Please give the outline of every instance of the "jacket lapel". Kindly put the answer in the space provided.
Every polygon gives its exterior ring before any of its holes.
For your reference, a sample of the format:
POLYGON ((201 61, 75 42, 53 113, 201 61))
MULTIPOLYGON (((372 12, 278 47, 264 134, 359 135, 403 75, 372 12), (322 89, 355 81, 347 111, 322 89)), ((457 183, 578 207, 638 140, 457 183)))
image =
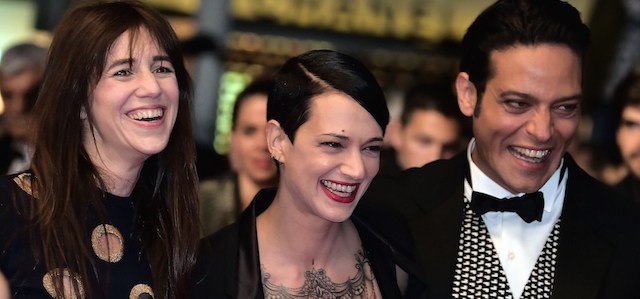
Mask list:
POLYGON ((553 294, 553 298, 580 298, 589 299, 596 298, 603 280, 611 259, 612 249, 610 245, 603 241, 603 237, 597 232, 600 219, 616 216, 614 215, 601 215, 602 211, 598 207, 598 201, 606 199, 593 198, 589 191, 589 179, 583 171, 577 167, 575 163, 569 156, 565 154, 565 160, 568 165, 568 179, 560 225, 560 238, 553 294))
POLYGON ((445 201, 430 213, 423 218, 416 221, 416 226, 422 229, 415 230, 419 235, 413 236, 416 240, 416 245, 422 256, 429 288, 432 295, 436 295, 435 298, 450 296, 454 273, 455 263, 458 251, 460 228, 462 221, 461 215, 462 207, 462 187, 456 187, 456 191, 451 193, 445 201))
POLYGON ((422 215, 409 221, 413 232, 418 254, 421 258, 424 266, 429 292, 432 298, 450 298, 455 266, 458 250, 460 229, 462 221, 463 209, 463 191, 464 169, 469 168, 466 159, 466 155, 459 155, 448 161, 439 161, 429 167, 435 167, 437 171, 429 171, 430 175, 435 173, 437 177, 415 176, 421 183, 412 182, 407 186, 419 186, 415 189, 407 190, 407 196, 412 197, 422 215))
POLYGON ((257 194, 251 204, 241 215, 238 221, 239 228, 237 270, 237 284, 227 291, 231 293, 235 294, 230 298, 264 298, 260 266, 256 224, 257 216, 263 212, 271 203, 275 195, 275 189, 264 189, 257 194), (251 236, 246 239, 241 236, 251 236))

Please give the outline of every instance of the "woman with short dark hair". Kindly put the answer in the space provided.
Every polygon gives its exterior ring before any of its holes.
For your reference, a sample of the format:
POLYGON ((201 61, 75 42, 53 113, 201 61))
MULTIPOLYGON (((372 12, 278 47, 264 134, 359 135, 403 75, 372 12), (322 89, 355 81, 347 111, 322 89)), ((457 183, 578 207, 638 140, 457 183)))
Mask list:
POLYGON ((383 92, 371 73, 357 59, 330 50, 314 50, 288 60, 275 76, 275 85, 270 92, 267 104, 267 147, 279 169, 280 179, 277 189, 263 189, 236 222, 204 240, 195 275, 195 298, 221 298, 228 295, 234 298, 386 298, 417 297, 422 288, 413 271, 410 256, 404 254, 408 244, 395 242, 405 236, 395 222, 388 219, 386 213, 357 204, 378 170, 380 150, 389 116, 383 92))

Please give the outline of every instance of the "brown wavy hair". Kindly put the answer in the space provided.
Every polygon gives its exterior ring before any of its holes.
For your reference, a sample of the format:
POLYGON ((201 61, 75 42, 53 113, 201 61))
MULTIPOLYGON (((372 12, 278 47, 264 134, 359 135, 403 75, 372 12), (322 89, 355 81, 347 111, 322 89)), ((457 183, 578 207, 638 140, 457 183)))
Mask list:
MULTIPOLYGON (((145 161, 132 195, 141 199, 135 205, 137 229, 150 264, 156 298, 187 298, 190 271, 195 263, 199 233, 195 147, 192 133, 190 109, 191 82, 184 64, 179 42, 169 23, 156 11, 139 1, 95 1, 76 7, 65 15, 54 32, 41 91, 34 108, 34 130, 35 150, 32 162, 34 199, 29 215, 32 247, 38 261, 43 261, 48 269, 69 268, 87 279, 93 266, 92 252, 88 246, 85 216, 90 208, 106 215, 103 200, 105 184, 83 145, 83 123, 80 117, 82 109, 90 111, 90 97, 103 71, 108 53, 116 39, 125 32, 131 32, 130 46, 135 44, 136 33, 143 29, 148 30, 151 36, 168 55, 175 70, 179 91, 179 107, 176 121, 166 148, 145 161)), ((61 292, 62 276, 55 285, 61 292)), ((84 290, 88 289, 88 279, 83 281, 84 290)), ((98 290, 89 291, 89 298, 98 290)), ((89 115, 89 124, 93 121, 89 115)))

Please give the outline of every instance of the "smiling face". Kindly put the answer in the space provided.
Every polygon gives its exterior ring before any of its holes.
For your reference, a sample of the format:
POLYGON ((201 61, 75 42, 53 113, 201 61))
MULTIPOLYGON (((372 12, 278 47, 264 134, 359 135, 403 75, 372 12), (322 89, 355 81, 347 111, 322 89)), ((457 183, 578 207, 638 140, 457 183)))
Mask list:
POLYGON ((628 105, 623 109, 620 126, 617 131, 617 141, 622 157, 629 169, 636 177, 640 178, 640 105, 628 105))
POLYGON ((551 176, 557 168, 571 141, 578 126, 581 96, 581 58, 565 46, 542 44, 534 46, 517 46, 493 52, 491 56, 493 76, 487 83, 485 92, 481 101, 477 101, 475 89, 464 72, 459 75, 456 84, 461 111, 468 116, 473 116, 473 129, 476 145, 471 158, 483 172, 504 188, 514 193, 537 191, 551 176), (475 115, 476 105, 481 105, 475 115))
MULTIPOLYGON (((311 100, 309 120, 301 125, 296 132, 295 143, 292 145, 284 133, 280 134, 278 150, 271 149, 278 160, 282 162, 279 195, 285 205, 301 213, 333 222, 341 222, 348 219, 379 168, 379 155, 383 134, 382 129, 370 114, 353 99, 342 93, 331 91, 317 96, 311 100)), ((270 125, 273 129, 275 121, 271 120, 270 125)))
POLYGON ((84 146, 94 162, 107 165, 111 163, 120 164, 140 164, 147 158, 162 151, 167 144, 177 115, 179 98, 178 86, 171 62, 166 54, 151 37, 146 30, 142 29, 137 33, 130 48, 130 31, 123 33, 113 44, 108 54, 103 72, 91 94, 90 102, 90 119, 83 112, 84 122, 84 146), (92 119, 93 132, 90 131, 89 120, 92 119))
POLYGON ((234 170, 241 176, 247 176, 249 179, 257 184, 263 184, 273 181, 277 174, 277 169, 269 154, 265 133, 267 96, 263 94, 255 94, 249 96, 239 105, 234 127, 230 137, 230 154, 232 157, 234 170))

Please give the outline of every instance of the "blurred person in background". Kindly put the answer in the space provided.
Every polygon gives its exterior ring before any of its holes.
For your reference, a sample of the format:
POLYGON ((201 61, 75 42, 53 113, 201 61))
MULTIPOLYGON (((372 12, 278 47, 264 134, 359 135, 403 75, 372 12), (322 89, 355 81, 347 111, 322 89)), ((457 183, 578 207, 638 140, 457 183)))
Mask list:
POLYGON ((4 110, 0 119, 0 174, 13 174, 28 168, 31 156, 29 133, 29 129, 31 121, 31 110, 36 100, 40 86, 46 62, 47 50, 35 44, 29 43, 22 43, 10 47, 3 55, 0 61, 0 92, 4 106, 4 110))
POLYGON ((392 120, 389 126, 387 139, 390 146, 383 151, 381 158, 381 166, 379 174, 384 175, 393 175, 405 169, 413 167, 420 167, 430 162, 440 159, 449 159, 463 149, 468 139, 468 121, 458 108, 455 96, 449 81, 445 82, 423 83, 410 88, 405 96, 401 114, 399 120, 392 120))
MULTIPOLYGON (((227 156, 219 153, 214 149, 212 142, 204 142, 196 140, 196 159, 198 176, 201 181, 225 174, 230 171, 230 164, 227 156)), ((218 46, 212 38, 204 34, 199 34, 181 41, 181 47, 185 61, 185 65, 190 74, 194 74, 197 62, 199 56, 205 54, 213 54, 222 57, 223 53, 220 46, 218 46)))
POLYGON ((258 79, 249 84, 237 97, 233 109, 229 153, 232 170, 225 174, 209 179, 200 182, 199 196, 200 202, 200 218, 202 222, 204 236, 213 233, 222 227, 233 222, 248 205, 260 189, 277 186, 278 177, 277 169, 269 154, 265 133, 267 100, 268 94, 273 85, 273 81, 269 79, 258 79))
POLYGON ((640 203, 640 74, 633 70, 621 83, 614 94, 614 103, 616 103, 619 118, 619 125, 616 134, 616 138, 622 160, 627 169, 628 173, 622 180, 615 185, 617 189, 638 203, 640 203))

